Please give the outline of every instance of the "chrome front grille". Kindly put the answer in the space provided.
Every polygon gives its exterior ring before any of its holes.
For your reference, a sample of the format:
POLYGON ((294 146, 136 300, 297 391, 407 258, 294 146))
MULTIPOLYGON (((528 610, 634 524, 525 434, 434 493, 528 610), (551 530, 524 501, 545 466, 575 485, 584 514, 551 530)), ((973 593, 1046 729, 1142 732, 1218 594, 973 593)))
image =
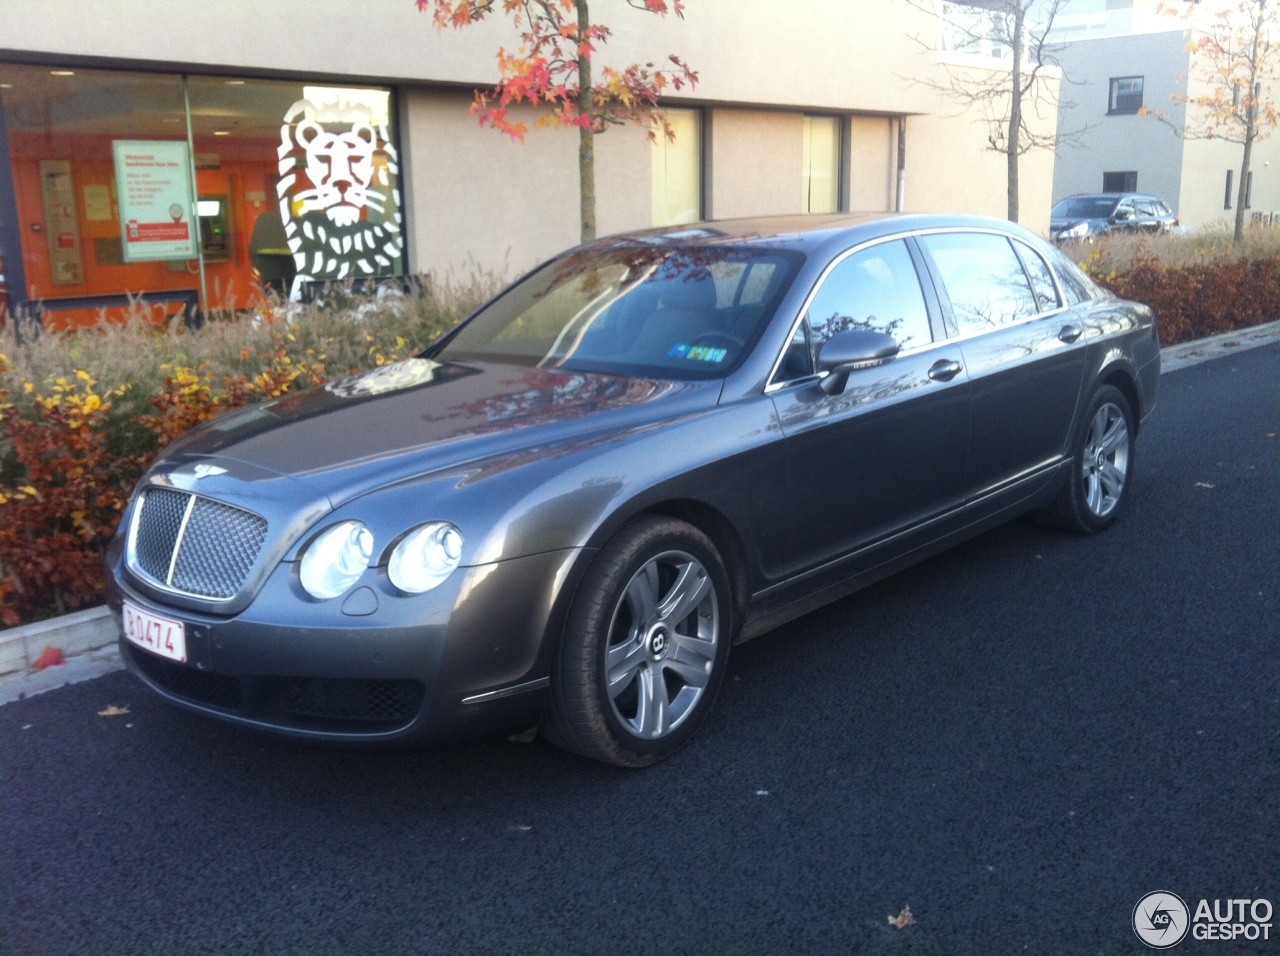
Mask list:
POLYGON ((235 596, 243 586, 266 538, 267 524, 261 517, 233 506, 182 491, 151 487, 144 492, 135 510, 129 536, 128 561, 132 570, 166 589, 201 598, 225 600, 235 596))

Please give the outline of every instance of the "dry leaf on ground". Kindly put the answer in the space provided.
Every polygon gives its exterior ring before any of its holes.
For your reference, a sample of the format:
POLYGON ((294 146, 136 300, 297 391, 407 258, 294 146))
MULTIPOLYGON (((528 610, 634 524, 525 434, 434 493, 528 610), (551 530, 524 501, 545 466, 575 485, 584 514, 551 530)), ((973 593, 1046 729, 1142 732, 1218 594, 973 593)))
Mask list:
POLYGON ((109 717, 121 716, 129 714, 130 710, 128 706, 120 707, 114 705, 110 705, 106 708, 98 712, 98 716, 109 717))
POLYGON ((60 649, 47 646, 39 657, 33 663, 31 667, 31 671, 39 671, 51 666, 65 665, 66 663, 63 653, 60 649))
POLYGON ((909 905, 904 905, 900 913, 896 916, 891 915, 887 917, 889 923, 897 928, 901 929, 910 924, 914 924, 916 921, 913 916, 909 905))

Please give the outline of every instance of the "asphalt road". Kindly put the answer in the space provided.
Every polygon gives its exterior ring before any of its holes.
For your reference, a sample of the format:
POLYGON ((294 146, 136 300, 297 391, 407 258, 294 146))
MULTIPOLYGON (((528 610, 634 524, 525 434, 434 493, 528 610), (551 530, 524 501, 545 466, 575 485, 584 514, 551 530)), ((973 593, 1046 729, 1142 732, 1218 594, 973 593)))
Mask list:
MULTIPOLYGON (((734 651, 728 683, 702 734, 675 759, 643 773, 591 765, 544 745, 501 742, 434 753, 368 755, 312 749, 235 731, 168 709, 122 672, 0 707, 0 952, 7 954, 783 953, 1108 954, 1147 952, 1129 927, 1134 904, 1148 891, 1169 890, 1188 900, 1279 898, 1277 458, 1279 348, 1273 344, 1165 375, 1157 414, 1138 444, 1138 483, 1130 512, 1106 535, 1086 540, 1017 522, 734 651), (898 929, 886 920, 907 904, 918 922, 898 929)), ((1267 943, 1184 942, 1175 952, 1277 952, 1275 936, 1267 943)))

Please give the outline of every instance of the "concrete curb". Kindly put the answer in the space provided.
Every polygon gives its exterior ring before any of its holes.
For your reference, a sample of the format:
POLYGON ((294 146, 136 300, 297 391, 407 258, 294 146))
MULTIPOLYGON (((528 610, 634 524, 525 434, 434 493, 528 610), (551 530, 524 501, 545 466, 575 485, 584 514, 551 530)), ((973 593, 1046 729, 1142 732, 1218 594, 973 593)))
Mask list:
MULTIPOLYGON (((0 632, 0 705, 76 681, 105 674, 122 666, 115 646, 119 635, 117 624, 107 608, 99 607, 0 632), (31 672, 30 668, 48 646, 61 650, 69 665, 49 667, 39 672, 31 672)), ((1165 348, 1162 352, 1162 372, 1167 373, 1232 353, 1280 341, 1280 320, 1266 324, 1165 348)))
POLYGON ((101 606, 49 619, 0 631, 0 675, 15 671, 30 669, 47 647, 57 649, 67 658, 114 643, 119 635, 117 623, 107 608, 101 606))

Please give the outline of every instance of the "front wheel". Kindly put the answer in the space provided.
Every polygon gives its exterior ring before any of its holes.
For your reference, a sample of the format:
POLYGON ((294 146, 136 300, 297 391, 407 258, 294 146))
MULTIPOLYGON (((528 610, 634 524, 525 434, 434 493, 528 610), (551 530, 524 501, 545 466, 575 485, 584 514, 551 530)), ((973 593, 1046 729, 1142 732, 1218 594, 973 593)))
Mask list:
POLYGON ((640 767, 659 762, 687 742, 704 719, 726 670, 731 635, 732 611, 727 574, 713 543, 694 527, 673 519, 646 515, 626 525, 598 553, 578 590, 552 677, 552 693, 543 733, 563 748, 618 766, 640 767))
POLYGON ((1097 390, 1090 402, 1080 434, 1076 437, 1069 479, 1055 500, 1048 508, 1048 518, 1060 527, 1083 533, 1095 533, 1109 527, 1117 518, 1129 496, 1134 476, 1134 418, 1128 399, 1116 387, 1105 385, 1097 390))

